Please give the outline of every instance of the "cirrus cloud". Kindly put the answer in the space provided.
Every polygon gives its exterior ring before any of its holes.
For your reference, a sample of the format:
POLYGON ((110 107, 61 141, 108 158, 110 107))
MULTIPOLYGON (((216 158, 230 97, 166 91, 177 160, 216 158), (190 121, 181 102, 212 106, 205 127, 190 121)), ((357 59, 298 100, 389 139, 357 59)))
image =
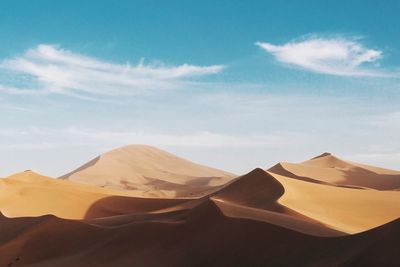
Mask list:
POLYGON ((292 41, 282 45, 276 45, 265 42, 257 42, 256 45, 274 56, 277 61, 302 68, 314 72, 342 76, 386 77, 391 77, 391 74, 366 65, 378 62, 383 55, 383 51, 367 48, 354 38, 350 39, 341 37, 331 38, 312 37, 298 41, 292 41))
POLYGON ((207 75, 219 73, 225 68, 221 65, 200 66, 185 64, 177 66, 167 66, 163 64, 144 64, 143 60, 137 65, 111 63, 68 51, 52 45, 41 44, 34 48, 27 51, 21 56, 0 62, 0 69, 7 73, 8 77, 12 80, 19 76, 29 80, 29 87, 12 85, 7 87, 0 79, 0 92, 12 94, 31 94, 58 93, 70 95, 94 94, 105 95, 126 95, 135 94, 139 91, 159 89, 177 89, 195 83, 197 78, 207 75))

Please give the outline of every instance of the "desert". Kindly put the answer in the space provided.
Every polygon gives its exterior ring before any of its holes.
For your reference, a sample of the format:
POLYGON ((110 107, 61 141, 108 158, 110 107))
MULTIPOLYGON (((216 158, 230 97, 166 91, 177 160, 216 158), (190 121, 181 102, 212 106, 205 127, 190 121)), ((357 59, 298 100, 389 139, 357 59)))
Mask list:
POLYGON ((339 0, 329 1, 307 0, 254 0, 250 1, 214 0, 189 1, 177 0, 57 0, 0 0, 0 267, 400 267, 400 0, 339 0))
POLYGON ((357 265, 394 266, 397 260, 400 208, 400 195, 396 188, 400 176, 400 172, 345 161, 326 153, 308 161, 294 164, 280 163, 267 169, 257 168, 244 175, 236 176, 230 173, 196 164, 154 147, 141 145, 129 145, 100 155, 95 163, 87 164, 70 174, 57 178, 46 177, 29 170, 0 179, 0 266, 276 266, 353 266, 357 265))

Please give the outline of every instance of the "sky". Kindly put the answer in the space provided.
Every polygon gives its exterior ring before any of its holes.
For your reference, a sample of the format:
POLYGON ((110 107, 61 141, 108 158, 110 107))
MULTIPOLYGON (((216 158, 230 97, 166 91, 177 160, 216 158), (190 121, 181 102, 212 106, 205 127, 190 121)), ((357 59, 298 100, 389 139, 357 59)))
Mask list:
POLYGON ((400 1, 122 1, 0 1, 0 177, 28 169, 56 177, 67 173, 105 151, 128 144, 148 144, 200 163, 241 174, 257 167, 267 168, 281 161, 300 162, 327 151, 346 159, 400 170, 400 30, 398 18, 400 1))

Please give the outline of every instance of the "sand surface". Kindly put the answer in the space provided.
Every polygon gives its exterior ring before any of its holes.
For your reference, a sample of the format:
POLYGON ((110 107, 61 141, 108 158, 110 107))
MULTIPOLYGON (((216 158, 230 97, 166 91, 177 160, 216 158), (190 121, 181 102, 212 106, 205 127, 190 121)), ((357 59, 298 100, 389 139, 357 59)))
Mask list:
POLYGON ((0 180, 0 266, 211 266, 398 266, 400 249, 400 191, 394 190, 397 185, 399 172, 342 160, 330 154, 325 154, 299 164, 278 164, 265 171, 259 168, 237 178, 228 173, 192 163, 151 147, 143 146, 129 146, 105 154, 62 179, 56 179, 40 175, 31 171, 23 172, 0 180), (119 186, 122 178, 130 179, 135 188, 119 186), (159 184, 168 183, 168 190, 164 187, 154 187, 154 180, 159 184))
POLYGON ((16 217, 39 216, 51 214, 61 218, 70 219, 76 219, 93 218, 117 215, 140 211, 141 212, 146 212, 159 209, 178 204, 184 200, 172 199, 161 202, 156 199, 147 198, 143 204, 143 198, 132 197, 131 193, 72 182, 48 177, 29 171, 25 171, 0 180, 0 212, 7 217, 16 217))
POLYGON ((348 233, 355 233, 367 230, 396 219, 400 217, 400 196, 399 191, 387 191, 356 189, 343 187, 331 186, 306 182, 289 178, 271 173, 285 188, 285 192, 278 202, 282 205, 304 215, 314 219, 334 229, 348 233))

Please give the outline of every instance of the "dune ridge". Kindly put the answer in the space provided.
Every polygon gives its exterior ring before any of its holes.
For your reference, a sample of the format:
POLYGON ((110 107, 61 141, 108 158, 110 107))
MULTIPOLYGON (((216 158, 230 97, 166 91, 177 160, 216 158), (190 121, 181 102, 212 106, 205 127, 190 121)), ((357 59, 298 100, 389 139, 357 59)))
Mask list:
POLYGON ((344 186, 364 188, 369 188, 379 190, 394 190, 400 187, 400 171, 390 170, 352 162, 343 160, 330 153, 323 153, 323 154, 301 163, 293 163, 281 162, 268 169, 269 172, 305 181, 312 182, 344 186))

